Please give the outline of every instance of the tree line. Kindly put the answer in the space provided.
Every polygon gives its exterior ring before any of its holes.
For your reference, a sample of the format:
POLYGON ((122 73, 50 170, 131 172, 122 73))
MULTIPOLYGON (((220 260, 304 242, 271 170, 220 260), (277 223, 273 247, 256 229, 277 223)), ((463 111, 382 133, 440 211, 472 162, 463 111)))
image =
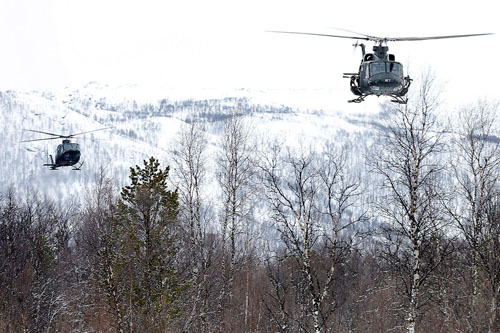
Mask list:
POLYGON ((363 157, 377 190, 367 195, 364 179, 353 173, 349 148, 328 143, 319 151, 303 147, 293 150, 278 143, 268 143, 261 149, 244 117, 235 112, 225 120, 215 165, 215 183, 210 181, 207 165, 209 147, 203 122, 189 120, 172 146, 169 163, 164 165, 153 157, 130 169, 130 183, 117 192, 109 175, 102 168, 81 202, 56 202, 40 196, 33 188, 22 195, 11 188, 0 193, 0 332, 415 332, 494 332, 500 330, 498 307, 500 288, 500 211, 499 172, 500 158, 496 104, 484 101, 462 108, 452 129, 439 122, 439 92, 431 74, 426 74, 408 104, 386 106, 379 137, 369 155, 363 157), (265 221, 266 230, 255 228, 256 220, 265 221))

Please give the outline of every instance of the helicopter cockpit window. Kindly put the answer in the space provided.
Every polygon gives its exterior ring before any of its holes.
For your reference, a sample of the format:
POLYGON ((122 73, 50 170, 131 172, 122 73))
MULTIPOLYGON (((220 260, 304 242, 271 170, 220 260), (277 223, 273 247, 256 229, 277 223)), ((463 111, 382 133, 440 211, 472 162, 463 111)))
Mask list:
POLYGON ((371 63, 370 66, 370 76, 386 72, 392 73, 399 76, 402 76, 402 67, 400 63, 394 62, 387 62, 385 63, 371 63))
POLYGON ((391 62, 387 63, 387 72, 390 72, 395 74, 399 76, 402 76, 402 68, 401 64, 394 62, 391 62))
POLYGON ((386 72, 385 63, 373 63, 371 64, 370 65, 370 76, 371 76, 382 73, 386 72))

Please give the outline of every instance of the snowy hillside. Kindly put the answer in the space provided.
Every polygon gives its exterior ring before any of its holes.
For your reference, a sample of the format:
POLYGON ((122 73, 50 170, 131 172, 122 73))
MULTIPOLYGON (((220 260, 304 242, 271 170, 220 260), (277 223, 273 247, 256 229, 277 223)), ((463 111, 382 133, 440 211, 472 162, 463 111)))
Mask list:
MULTIPOLYGON (((68 89, 57 92, 33 92, 25 93, 10 91, 0 93, 0 186, 4 191, 10 184, 21 190, 30 186, 51 197, 65 198, 79 195, 101 167, 105 167, 109 175, 115 179, 117 188, 127 184, 130 167, 141 164, 144 159, 154 156, 165 164, 169 164, 168 151, 181 126, 196 116, 206 122, 211 154, 216 151, 223 121, 232 110, 238 109, 248 118, 256 137, 261 143, 278 141, 291 147, 318 147, 327 141, 333 142, 337 145, 350 144, 352 159, 361 158, 370 143, 380 107, 377 99, 362 105, 350 105, 330 92, 310 92, 300 99, 302 92, 289 95, 292 105, 288 106, 282 102, 288 98, 278 91, 267 92, 242 90, 234 91, 203 91, 189 92, 172 89, 152 89, 135 86, 112 87, 91 83, 78 90, 68 89), (66 135, 98 129, 111 126, 111 129, 78 136, 73 141, 80 143, 84 164, 80 172, 65 168, 54 171, 41 165, 47 161, 47 154, 53 154, 61 139, 24 143, 20 141, 46 137, 44 135, 22 130, 29 129, 66 135), (321 98, 334 101, 338 108, 321 109, 307 108, 304 100, 311 100, 313 105, 319 105, 321 98)), ((363 173, 364 168, 360 164, 358 172, 363 173)))

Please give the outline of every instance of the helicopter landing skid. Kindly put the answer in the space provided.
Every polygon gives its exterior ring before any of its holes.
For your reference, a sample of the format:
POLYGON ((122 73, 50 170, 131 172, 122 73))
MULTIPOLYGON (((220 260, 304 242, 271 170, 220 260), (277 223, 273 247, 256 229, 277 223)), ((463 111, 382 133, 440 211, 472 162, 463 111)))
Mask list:
POLYGON ((348 103, 360 103, 364 101, 364 97, 362 96, 357 97, 356 99, 348 100, 348 103))
POLYGON ((393 95, 390 97, 394 98, 391 100, 391 102, 401 104, 407 104, 408 100, 408 98, 405 98, 401 96, 397 96, 393 95))
MULTIPOLYGON (((391 102, 401 104, 407 104, 408 100, 409 99, 401 96, 393 95, 389 95, 392 99, 391 98, 391 102)), ((348 100, 348 103, 359 103, 364 102, 365 98, 367 95, 363 96, 360 96, 354 99, 350 100, 348 100)))
POLYGON ((84 163, 85 162, 81 162, 78 166, 73 166, 73 169, 71 170, 80 171, 82 166, 84 163))

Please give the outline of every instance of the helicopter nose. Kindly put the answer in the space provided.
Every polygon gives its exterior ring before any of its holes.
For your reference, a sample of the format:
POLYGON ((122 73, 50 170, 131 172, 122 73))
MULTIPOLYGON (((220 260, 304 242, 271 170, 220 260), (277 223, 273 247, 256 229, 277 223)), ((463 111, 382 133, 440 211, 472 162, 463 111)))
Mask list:
POLYGON ((370 86, 377 86, 387 88, 392 88, 401 85, 401 79, 400 81, 398 77, 395 77, 391 75, 379 75, 371 78, 370 83, 369 81, 370 86))
POLYGON ((368 83, 371 93, 378 95, 398 93, 402 88, 402 80, 397 76, 386 73, 380 73, 382 74, 375 75, 370 78, 368 83))
POLYGON ((371 85, 375 85, 380 86, 389 87, 394 85, 398 83, 395 82, 397 81, 392 78, 385 75, 380 75, 379 77, 375 77, 370 81, 371 85))

